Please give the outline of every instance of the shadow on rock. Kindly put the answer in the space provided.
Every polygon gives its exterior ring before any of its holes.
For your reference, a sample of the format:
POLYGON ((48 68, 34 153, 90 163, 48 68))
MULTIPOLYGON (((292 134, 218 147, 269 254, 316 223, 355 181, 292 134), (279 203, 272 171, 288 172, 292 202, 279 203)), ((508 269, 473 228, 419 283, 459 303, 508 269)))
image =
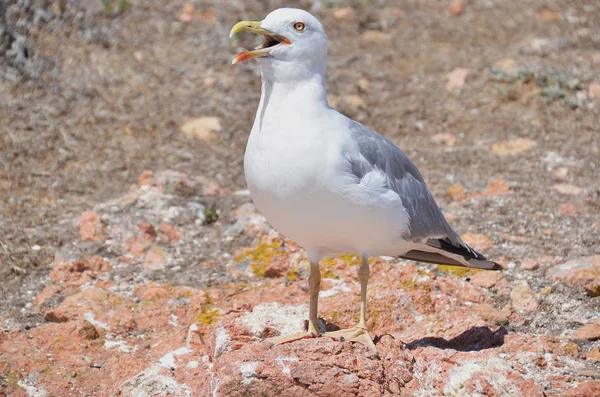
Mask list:
POLYGON ((508 332, 505 327, 501 327, 494 332, 487 327, 474 327, 449 340, 437 337, 427 337, 415 340, 407 344, 406 347, 411 350, 421 347, 425 347, 430 346, 442 349, 453 349, 459 351, 478 351, 492 348, 504 345, 504 339, 508 332))

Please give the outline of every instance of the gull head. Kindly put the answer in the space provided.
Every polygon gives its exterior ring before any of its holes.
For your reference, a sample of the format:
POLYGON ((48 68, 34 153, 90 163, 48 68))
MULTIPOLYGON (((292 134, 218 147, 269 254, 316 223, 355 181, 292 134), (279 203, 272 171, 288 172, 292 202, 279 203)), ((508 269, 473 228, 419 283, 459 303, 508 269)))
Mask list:
POLYGON ((254 58, 259 61, 265 79, 288 81, 312 77, 316 74, 324 76, 327 51, 327 36, 323 27, 317 18, 304 10, 288 8, 283 8, 272 11, 261 21, 242 21, 238 23, 231 29, 230 37, 244 31, 264 36, 264 42, 255 48, 246 48, 233 59, 232 64, 244 62, 254 58))

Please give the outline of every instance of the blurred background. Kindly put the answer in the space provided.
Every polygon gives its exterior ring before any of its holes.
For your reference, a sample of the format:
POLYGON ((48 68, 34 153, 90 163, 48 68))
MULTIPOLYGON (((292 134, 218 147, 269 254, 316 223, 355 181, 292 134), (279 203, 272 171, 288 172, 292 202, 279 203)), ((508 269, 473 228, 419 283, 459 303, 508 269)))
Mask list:
POLYGON ((0 7, 0 295, 0 318, 13 324, 36 324, 44 320, 32 308, 31 297, 48 284, 51 264, 67 248, 116 259, 126 251, 82 231, 82 212, 96 210, 101 218, 91 220, 116 242, 119 238, 115 230, 127 222, 138 223, 141 209, 118 200, 145 183, 162 187, 175 196, 158 212, 171 210, 176 216, 148 214, 154 227, 166 219, 185 235, 183 246, 164 246, 168 262, 140 276, 133 270, 118 270, 115 281, 128 277, 200 285, 226 278, 225 265, 239 248, 249 245, 254 239, 231 228, 238 223, 240 205, 249 202, 242 167, 244 149, 260 95, 260 74, 256 63, 229 65, 237 50, 229 46, 228 31, 239 20, 261 20, 269 11, 282 6, 297 6, 313 12, 323 23, 330 39, 327 82, 330 105, 385 135, 401 147, 416 163, 448 218, 460 233, 472 232, 492 257, 513 265, 528 257, 555 262, 600 253, 600 201, 598 164, 600 157, 600 1, 429 0, 213 1, 111 0, 2 0, 0 7), (188 207, 196 213, 183 216, 188 207))

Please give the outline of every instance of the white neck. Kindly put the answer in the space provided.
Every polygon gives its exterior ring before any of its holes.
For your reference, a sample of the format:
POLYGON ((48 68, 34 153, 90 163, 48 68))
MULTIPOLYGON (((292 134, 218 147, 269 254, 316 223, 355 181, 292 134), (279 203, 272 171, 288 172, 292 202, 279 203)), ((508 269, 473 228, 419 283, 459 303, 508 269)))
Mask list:
POLYGON ((298 80, 295 79, 288 81, 281 79, 274 79, 268 68, 264 68, 261 64, 262 81, 261 90, 261 98, 254 123, 253 130, 260 131, 266 126, 281 123, 282 119, 292 115, 295 117, 307 117, 316 112, 328 107, 324 78, 324 73, 315 73, 303 76, 303 78, 298 80))

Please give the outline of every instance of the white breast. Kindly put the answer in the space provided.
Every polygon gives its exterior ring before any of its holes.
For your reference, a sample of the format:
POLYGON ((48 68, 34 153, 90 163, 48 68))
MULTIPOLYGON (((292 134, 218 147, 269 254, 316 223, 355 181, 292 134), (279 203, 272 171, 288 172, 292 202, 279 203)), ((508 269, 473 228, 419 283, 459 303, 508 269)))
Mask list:
MULTIPOLYGON (((305 248, 314 257, 346 253, 381 255, 398 255, 404 252, 402 236, 408 232, 408 217, 400 199, 396 194, 385 187, 385 176, 379 171, 370 172, 360 181, 350 173, 349 163, 346 156, 349 147, 345 129, 339 126, 323 125, 316 126, 303 119, 279 121, 274 129, 263 123, 261 131, 253 131, 248 142, 245 157, 245 173, 249 189, 258 208, 273 227, 305 248)), ((324 118, 334 123, 346 123, 342 116, 330 109, 333 117, 324 118)))

